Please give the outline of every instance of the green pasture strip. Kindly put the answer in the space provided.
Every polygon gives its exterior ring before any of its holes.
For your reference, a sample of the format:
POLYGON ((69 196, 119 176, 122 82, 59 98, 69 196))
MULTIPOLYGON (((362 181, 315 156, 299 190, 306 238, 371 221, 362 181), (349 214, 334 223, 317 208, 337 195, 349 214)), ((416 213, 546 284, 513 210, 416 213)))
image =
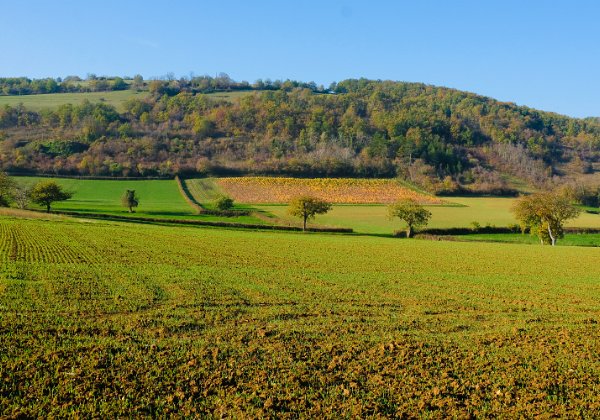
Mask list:
MULTIPOLYGON (((501 242, 510 243, 533 244, 539 245, 541 240, 535 235, 514 233, 482 234, 475 233, 473 234, 463 235, 457 236, 457 239, 467 241, 501 242)), ((573 246, 596 247, 600 247, 600 234, 596 233, 565 233, 564 238, 557 239, 557 245, 562 246, 573 246)))
MULTIPOLYGON (((514 198, 486 197, 452 197, 451 200, 458 205, 439 205, 425 206, 433 214, 427 227, 434 228, 471 227, 475 221, 482 226, 491 226, 504 227, 518 223, 511 212, 511 208, 515 200, 514 198)), ((389 220, 387 206, 383 205, 334 205, 329 213, 317 216, 314 222, 330 226, 352 227, 355 232, 374 234, 390 234, 394 231, 403 229, 402 223, 397 220, 389 220)), ((576 219, 567 223, 566 227, 588 227, 593 228, 600 227, 600 215, 587 213, 584 212, 576 219)), ((282 205, 256 205, 255 207, 271 213, 279 218, 285 223, 294 223, 297 221, 287 214, 287 207, 282 205)))
POLYGON ((22 103, 27 108, 35 111, 39 111, 43 109, 57 109, 59 106, 67 104, 80 104, 87 100, 93 103, 101 102, 116 107, 119 111, 123 111, 123 104, 128 100, 134 98, 142 99, 148 96, 149 92, 139 92, 131 90, 125 90, 121 91, 99 92, 71 93, 63 93, 11 96, 0 96, 0 106, 8 105, 14 107, 22 103))
POLYGON ((209 205, 213 201, 223 194, 223 192, 214 181, 214 178, 197 178, 195 179, 185 179, 185 182, 191 195, 193 196, 195 200, 203 205, 209 205))
MULTIPOLYGON (((174 180, 93 180, 62 178, 53 179, 67 190, 73 192, 73 197, 67 201, 55 203, 52 207, 56 210, 90 212, 100 212, 118 214, 126 214, 128 210, 121 205, 121 198, 126 189, 135 190, 139 198, 139 205, 136 211, 136 215, 160 215, 172 217, 188 216, 195 215, 194 211, 182 197, 174 180)), ((23 184, 30 185, 41 180, 45 180, 49 178, 25 177, 15 177, 16 181, 23 184)))

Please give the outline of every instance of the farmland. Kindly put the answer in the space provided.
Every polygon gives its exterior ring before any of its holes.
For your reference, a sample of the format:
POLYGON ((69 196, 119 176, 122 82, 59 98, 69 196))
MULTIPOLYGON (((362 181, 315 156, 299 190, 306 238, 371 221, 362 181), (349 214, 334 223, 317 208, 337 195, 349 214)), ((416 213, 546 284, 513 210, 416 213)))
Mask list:
MULTIPOLYGON (((197 215, 195 210, 185 200, 178 188, 175 180, 94 180, 59 178, 55 178, 55 180, 68 191, 73 192, 73 198, 63 202, 57 202, 52 206, 53 210, 86 213, 95 213, 131 217, 159 218, 168 219, 194 219, 208 221, 225 221, 263 224, 262 220, 252 216, 246 216, 222 218, 213 216, 197 215), (139 205, 134 214, 130 214, 121 204, 121 196, 128 189, 133 189, 139 197, 139 205)), ((30 177, 16 177, 17 182, 26 185, 31 185, 44 178, 30 177)), ((41 209, 41 207, 32 205, 33 209, 41 209)))
MULTIPOLYGON (((185 201, 178 190, 174 180, 86 180, 59 178, 54 179, 68 191, 73 192, 73 197, 67 201, 54 203, 53 208, 57 210, 127 215, 127 210, 121 206, 121 196, 128 189, 134 189, 140 198, 140 204, 135 215, 182 217, 190 216, 194 214, 193 210, 185 201)), ((16 181, 26 185, 30 185, 42 179, 34 177, 18 177, 16 181)))
POLYGON ((223 191, 239 202, 250 203, 287 203, 295 196, 308 194, 335 203, 390 203, 402 198, 411 198, 425 204, 439 204, 443 201, 433 196, 415 191, 393 179, 377 179, 319 178, 309 179, 274 177, 238 177, 236 178, 217 178, 213 181, 223 191))
MULTIPOLYGON (((451 197, 444 200, 451 200, 451 205, 438 205, 426 206, 432 213, 432 217, 428 227, 436 228, 471 227, 473 222, 478 222, 482 227, 487 225, 501 227, 517 223, 510 209, 514 202, 513 198, 483 197, 451 197)), ((397 220, 390 220, 387 216, 387 207, 383 205, 336 205, 330 213, 318 217, 317 222, 331 226, 344 227, 352 227, 356 232, 372 234, 389 234, 403 225, 397 220)), ((600 215, 583 212, 577 219, 566 224, 570 227, 600 227, 600 215)), ((255 205, 255 207, 266 212, 270 212, 284 222, 295 224, 294 219, 287 215, 287 207, 280 205, 255 205)))
MULTIPOLYGON (((272 224, 288 226, 300 226, 300 220, 289 215, 285 204, 255 204, 279 200, 301 193, 314 193, 328 199, 355 201, 365 191, 365 200, 391 200, 397 193, 443 203, 426 205, 433 215, 428 227, 435 228, 470 227, 476 222, 481 226, 505 227, 517 223, 510 209, 514 202, 514 198, 484 197, 455 197, 440 199, 411 190, 393 180, 369 180, 335 179, 328 183, 318 179, 264 178, 213 178, 189 179, 184 181, 189 192, 196 201, 208 209, 214 209, 214 201, 218 196, 238 191, 240 197, 249 201, 236 201, 234 210, 251 210, 250 216, 221 217, 216 215, 198 215, 196 210, 185 201, 174 180, 89 180, 56 178, 59 183, 74 194, 70 200, 53 204, 55 210, 112 215, 174 219, 190 219, 258 224, 272 224), (134 189, 141 199, 135 214, 129 214, 120 204, 120 197, 126 189, 134 189), (270 183, 279 186, 276 192, 270 191, 266 186, 270 183)), ((375 204, 336 204, 328 214, 320 215, 309 224, 314 227, 323 226, 329 227, 350 228, 361 234, 388 235, 402 227, 401 221, 388 219, 387 205, 375 204)), ((567 227, 600 228, 600 215, 583 212, 578 218, 567 223, 567 227)), ((22 184, 30 185, 43 178, 29 177, 17 177, 17 181, 22 184)), ((507 241, 528 242, 521 237, 508 236, 507 241)), ((586 243, 585 238, 579 237, 571 244, 586 243)), ((488 236, 484 236, 473 238, 481 241, 488 236)), ((488 237, 492 240, 503 239, 499 237, 488 237)))
POLYGON ((0 415, 60 416, 76 412, 83 416, 154 415, 315 416, 377 416, 421 412, 430 416, 533 416, 541 414, 593 417, 600 415, 597 323, 600 316, 597 251, 584 248, 544 248, 505 244, 453 243, 328 235, 252 232, 62 220, 52 221, 4 218, 0 220, 1 277, 0 282, 0 415))

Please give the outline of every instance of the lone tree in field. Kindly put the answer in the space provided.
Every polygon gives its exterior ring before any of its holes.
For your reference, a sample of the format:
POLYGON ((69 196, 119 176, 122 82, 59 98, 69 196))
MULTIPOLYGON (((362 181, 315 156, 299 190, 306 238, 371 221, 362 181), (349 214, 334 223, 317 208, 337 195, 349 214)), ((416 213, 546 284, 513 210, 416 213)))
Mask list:
POLYGON ((426 226, 432 214, 420 204, 416 201, 412 199, 403 199, 389 206, 388 209, 390 219, 398 218, 407 224, 406 233, 407 238, 411 237, 415 227, 426 226))
POLYGON ((45 181, 41 181, 33 186, 30 192, 30 199, 35 203, 46 207, 47 212, 50 212, 51 204, 58 201, 65 201, 72 197, 73 193, 63 190, 63 188, 54 181, 50 180, 45 181))
POLYGON ((126 190, 121 199, 121 202, 122 206, 128 208, 129 213, 132 213, 136 211, 132 210, 137 207, 139 203, 139 197, 136 195, 135 190, 126 190))
POLYGON ((556 243, 557 238, 562 238, 564 235, 563 225, 565 221, 575 218, 579 215, 580 209, 572 205, 569 199, 563 194, 555 192, 542 192, 519 198, 513 207, 512 210, 521 225, 523 231, 528 228, 532 234, 536 233, 540 240, 541 244, 550 243, 553 247, 556 243))
POLYGON ((316 214, 325 214, 331 209, 332 205, 325 201, 314 197, 306 196, 300 196, 295 198, 291 201, 288 209, 288 213, 293 216, 299 217, 303 219, 303 231, 307 230, 306 229, 307 220, 315 217, 316 214))

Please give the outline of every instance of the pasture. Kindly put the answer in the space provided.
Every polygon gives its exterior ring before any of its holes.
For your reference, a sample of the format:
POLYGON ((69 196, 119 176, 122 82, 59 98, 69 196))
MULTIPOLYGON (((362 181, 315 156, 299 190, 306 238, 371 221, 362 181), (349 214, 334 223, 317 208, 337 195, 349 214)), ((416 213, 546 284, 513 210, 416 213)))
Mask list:
MULTIPOLYGON (((517 223, 510 209, 516 199, 510 198, 488 197, 451 197, 444 200, 450 200, 454 204, 446 205, 431 205, 426 208, 433 213, 428 227, 436 228, 471 227, 473 222, 477 222, 482 226, 490 225, 491 226, 504 227, 517 223)), ((386 205, 335 205, 329 213, 317 217, 316 223, 339 227, 352 227, 357 233, 380 234, 389 234, 402 228, 402 223, 398 220, 389 220, 386 205)), ((567 227, 589 227, 596 228, 600 227, 600 215, 583 212, 577 219, 567 222, 567 227)), ((272 213, 285 223, 293 224, 298 222, 287 214, 287 206, 277 205, 255 205, 256 208, 272 213)))
POLYGON ((27 108, 36 111, 40 111, 44 109, 57 109, 59 106, 67 104, 79 105, 85 100, 95 103, 101 102, 113 106, 119 111, 123 111, 122 104, 128 100, 134 98, 143 98, 148 96, 149 92, 139 92, 131 90, 125 90, 121 91, 97 92, 73 93, 63 93, 11 96, 0 96, 0 106, 8 105, 14 107, 22 103, 27 108))
POLYGON ((58 219, 47 221, 3 216, 0 227, 0 416, 51 417, 179 416, 286 417, 350 417, 419 415, 425 417, 600 417, 600 343, 597 339, 600 316, 600 261, 596 249, 567 247, 553 248, 506 244, 437 242, 358 236, 241 231, 58 219))
MULTIPOLYGON (((195 214, 193 210, 187 203, 181 195, 174 180, 94 180, 59 178, 53 179, 67 190, 73 193, 73 197, 66 201, 56 203, 51 207, 56 210, 128 215, 127 209, 121 206, 121 196, 128 189, 135 190, 140 199, 135 215, 139 216, 166 217, 188 217, 195 214)), ((27 185, 31 185, 38 181, 48 179, 33 177, 16 177, 17 182, 27 185)), ((32 208, 40 207, 33 204, 32 208)))

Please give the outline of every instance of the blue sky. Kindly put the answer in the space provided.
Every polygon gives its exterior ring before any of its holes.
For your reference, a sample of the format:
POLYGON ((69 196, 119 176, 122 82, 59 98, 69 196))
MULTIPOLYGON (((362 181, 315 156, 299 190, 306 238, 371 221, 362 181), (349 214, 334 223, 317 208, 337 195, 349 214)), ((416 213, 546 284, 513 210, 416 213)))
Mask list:
POLYGON ((590 1, 487 0, 353 1, 349 0, 313 1, 132 1, 122 0, 95 2, 71 1, 43 1, 3 2, 0 32, 0 76, 61 77, 72 74, 123 75, 141 74, 147 78, 173 72, 176 76, 227 73, 236 80, 254 81, 259 78, 294 79, 327 85, 333 81, 361 77, 420 82, 457 88, 532 107, 579 117, 600 115, 600 2, 590 1))

